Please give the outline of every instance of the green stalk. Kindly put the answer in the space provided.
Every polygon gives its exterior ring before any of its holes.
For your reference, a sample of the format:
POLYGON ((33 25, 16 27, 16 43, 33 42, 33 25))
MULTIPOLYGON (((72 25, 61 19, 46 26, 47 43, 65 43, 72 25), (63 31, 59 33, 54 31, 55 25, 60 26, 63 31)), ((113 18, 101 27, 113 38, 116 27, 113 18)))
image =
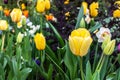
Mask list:
POLYGON ((2 38, 2 42, 1 51, 5 50, 4 49, 4 45, 5 39, 5 34, 3 32, 2 38))
POLYGON ((83 67, 82 63, 83 65, 83 57, 80 57, 80 66, 81 76, 82 80, 84 80, 84 76, 83 67))
POLYGON ((46 55, 56 66, 65 76, 66 78, 66 80, 69 80, 68 76, 66 74, 58 64, 57 66, 57 64, 46 52, 46 55))
POLYGON ((40 31, 42 34, 42 29, 43 23, 42 25, 43 19, 43 17, 41 13, 40 16, 40 31))
POLYGON ((95 65, 97 60, 97 56, 98 48, 98 43, 97 41, 96 50, 95 48, 95 53, 93 65, 93 70, 95 70, 95 65))
POLYGON ((98 70, 104 57, 104 54, 102 53, 101 57, 98 64, 96 69, 95 72, 98 70))

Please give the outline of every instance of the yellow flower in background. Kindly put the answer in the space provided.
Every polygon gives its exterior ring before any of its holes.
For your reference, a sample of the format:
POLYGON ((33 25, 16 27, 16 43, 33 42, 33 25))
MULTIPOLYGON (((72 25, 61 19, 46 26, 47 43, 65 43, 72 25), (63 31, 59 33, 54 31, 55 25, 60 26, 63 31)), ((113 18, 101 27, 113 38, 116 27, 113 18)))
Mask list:
POLYGON ((46 41, 45 38, 42 33, 37 33, 34 37, 34 41, 37 49, 40 50, 44 50, 46 45, 46 41))
POLYGON ((41 13, 43 13, 45 10, 45 1, 43 0, 37 0, 36 10, 41 13))
POLYGON ((21 20, 22 12, 19 8, 14 8, 10 14, 11 18, 13 22, 19 22, 21 20))
POLYGON ((64 1, 65 6, 67 4, 69 4, 69 0, 68 0, 64 1))
POLYGON ((8 28, 8 24, 6 20, 0 20, 0 30, 7 30, 8 28))
POLYGON ((115 46, 116 40, 112 40, 111 41, 110 36, 106 36, 106 37, 103 43, 102 44, 103 53, 106 55, 111 55, 113 53, 115 46))
POLYGON ((1 7, 0 5, 0 11, 4 10, 3 9, 2 5, 1 7))
POLYGON ((24 3, 22 3, 21 6, 22 10, 26 9, 26 7, 24 3))
POLYGON ((50 9, 50 0, 45 0, 45 9, 48 10, 50 9))
POLYGON ((65 15, 66 16, 70 16, 70 12, 66 12, 65 15))
POLYGON ((92 17, 96 17, 98 14, 98 10, 99 6, 98 2, 92 2, 94 3, 90 4, 90 14, 92 17))
POLYGON ((85 16, 88 8, 88 6, 87 2, 82 2, 82 5, 84 10, 84 14, 85 16))
POLYGON ((120 9, 120 1, 115 1, 114 5, 119 9, 120 9))
POLYGON ((92 39, 90 34, 88 30, 84 28, 80 28, 72 31, 70 36, 69 37, 69 45, 72 52, 74 54, 78 56, 82 56, 81 57, 86 55, 91 44, 93 40, 92 39))
POLYGON ((120 18, 120 10, 118 9, 113 12, 113 17, 116 18, 120 18))

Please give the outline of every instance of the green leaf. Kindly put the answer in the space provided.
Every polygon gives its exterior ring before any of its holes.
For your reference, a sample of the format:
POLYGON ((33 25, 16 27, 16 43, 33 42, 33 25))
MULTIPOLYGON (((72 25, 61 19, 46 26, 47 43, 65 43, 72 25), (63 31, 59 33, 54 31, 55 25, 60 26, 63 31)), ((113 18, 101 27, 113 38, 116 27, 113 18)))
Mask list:
POLYGON ((106 80, 113 80, 116 74, 115 72, 113 73, 112 73, 108 75, 107 74, 106 80))
POLYGON ((53 66, 52 64, 49 65, 48 74, 48 79, 51 80, 52 80, 52 78, 53 66))
MULTIPOLYGON (((93 74, 92 79, 93 80, 100 80, 100 75, 99 71, 97 71, 93 74)), ((102 80, 102 79, 101 78, 101 80, 102 80)))
POLYGON ((86 75, 85 80, 92 80, 92 75, 90 62, 88 60, 86 67, 86 75))
POLYGON ((94 26, 88 30, 91 32, 93 32, 102 26, 99 22, 96 22, 95 26, 94 26))
POLYGON ((64 41, 58 32, 53 25, 49 22, 47 23, 49 24, 51 29, 52 29, 56 36, 62 48, 63 46, 64 48, 65 43, 64 45, 64 41))
POLYGON ((75 78, 77 74, 76 75, 77 71, 77 56, 73 55, 70 50, 67 42, 66 43, 66 47, 65 45, 66 51, 64 59, 65 64, 69 71, 71 79, 74 79, 75 78))
POLYGON ((83 13, 83 7, 81 7, 79 11, 79 13, 77 17, 77 22, 75 26, 75 30, 76 29, 80 27, 80 22, 84 14, 83 13))
POLYGON ((27 77, 32 70, 31 68, 25 68, 23 69, 21 70, 23 71, 20 71, 21 80, 26 80, 27 77))

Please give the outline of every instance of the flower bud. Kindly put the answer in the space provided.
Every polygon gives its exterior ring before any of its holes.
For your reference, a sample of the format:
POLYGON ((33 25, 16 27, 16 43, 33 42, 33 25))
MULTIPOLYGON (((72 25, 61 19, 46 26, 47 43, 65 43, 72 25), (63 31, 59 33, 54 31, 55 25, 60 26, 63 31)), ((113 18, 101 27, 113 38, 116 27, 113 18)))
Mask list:
POLYGON ((115 46, 116 41, 114 40, 113 40, 109 42, 105 47, 103 51, 103 53, 107 55, 111 55, 113 53, 115 46))
POLYGON ((37 0, 36 10, 41 13, 45 11, 45 1, 43 0, 37 0))
POLYGON ((46 45, 46 41, 45 38, 42 33, 37 33, 34 38, 34 41, 37 49, 40 50, 44 50, 46 45))
POLYGON ((21 32, 19 32, 17 38, 16 42, 17 40, 17 43, 21 43, 24 36, 21 32))
POLYGON ((13 22, 19 22, 21 18, 22 14, 22 11, 20 9, 16 8, 14 8, 10 14, 11 18, 13 22))
POLYGON ((6 20, 0 20, 0 30, 7 30, 8 28, 8 24, 6 20))
POLYGON ((80 22, 80 28, 85 28, 85 21, 83 17, 80 22))
POLYGON ((50 0, 45 0, 45 9, 48 10, 50 9, 50 0))
POLYGON ((102 49, 104 49, 108 43, 109 43, 111 39, 110 36, 106 36, 105 39, 102 44, 102 49))

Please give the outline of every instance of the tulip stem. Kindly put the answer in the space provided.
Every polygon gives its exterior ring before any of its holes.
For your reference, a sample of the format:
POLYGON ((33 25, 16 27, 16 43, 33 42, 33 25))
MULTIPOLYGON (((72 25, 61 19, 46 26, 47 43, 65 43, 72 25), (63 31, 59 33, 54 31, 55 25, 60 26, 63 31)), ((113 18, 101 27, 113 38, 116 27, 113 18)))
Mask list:
POLYGON ((2 42, 1 51, 3 51, 4 47, 5 35, 3 32, 2 38, 2 42))
POLYGON ((104 54, 102 53, 101 57, 98 64, 96 69, 95 72, 98 70, 99 70, 99 68, 102 63, 103 57, 104 59, 104 54))
POLYGON ((80 58, 80 66, 81 76, 82 80, 84 80, 84 76, 83 69, 83 64, 82 66, 83 62, 83 58, 81 56, 80 58))
POLYGON ((41 13, 40 15, 40 31, 42 34, 42 25, 43 27, 42 23, 43 19, 42 20, 43 17, 41 13))

